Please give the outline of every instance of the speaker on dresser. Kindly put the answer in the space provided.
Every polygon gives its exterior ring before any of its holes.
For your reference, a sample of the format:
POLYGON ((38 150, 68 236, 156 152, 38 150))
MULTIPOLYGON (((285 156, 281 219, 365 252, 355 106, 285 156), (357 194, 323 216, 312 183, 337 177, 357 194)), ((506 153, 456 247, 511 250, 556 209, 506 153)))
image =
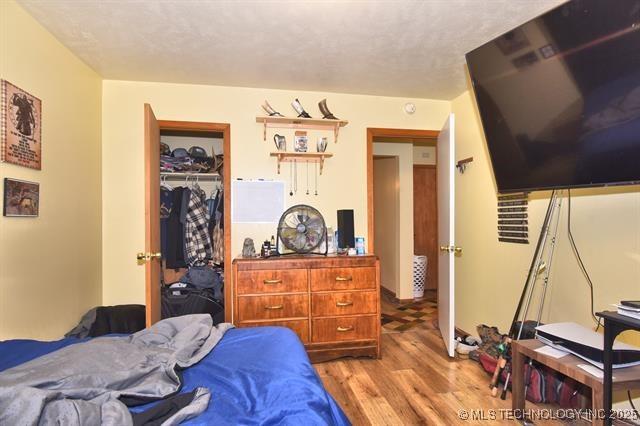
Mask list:
POLYGON ((343 210, 337 210, 337 218, 338 238, 337 242, 339 248, 355 248, 354 220, 354 210, 350 209, 343 210))

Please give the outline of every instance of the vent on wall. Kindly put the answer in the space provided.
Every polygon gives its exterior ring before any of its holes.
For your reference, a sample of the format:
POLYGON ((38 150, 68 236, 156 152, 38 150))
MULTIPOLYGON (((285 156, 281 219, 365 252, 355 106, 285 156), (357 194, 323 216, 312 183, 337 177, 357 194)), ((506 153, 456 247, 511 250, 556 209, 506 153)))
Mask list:
POLYGON ((524 244, 528 244, 528 197, 529 193, 523 193, 503 195, 498 194, 498 223, 497 227, 498 231, 498 239, 500 242, 524 244))

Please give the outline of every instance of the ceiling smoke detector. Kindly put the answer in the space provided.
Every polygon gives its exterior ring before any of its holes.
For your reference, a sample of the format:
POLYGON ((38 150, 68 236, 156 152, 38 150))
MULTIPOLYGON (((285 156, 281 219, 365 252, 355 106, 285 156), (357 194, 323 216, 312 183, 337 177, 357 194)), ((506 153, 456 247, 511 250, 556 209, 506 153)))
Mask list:
POLYGON ((404 112, 410 115, 415 113, 416 109, 416 107, 414 103, 409 102, 404 105, 404 112))

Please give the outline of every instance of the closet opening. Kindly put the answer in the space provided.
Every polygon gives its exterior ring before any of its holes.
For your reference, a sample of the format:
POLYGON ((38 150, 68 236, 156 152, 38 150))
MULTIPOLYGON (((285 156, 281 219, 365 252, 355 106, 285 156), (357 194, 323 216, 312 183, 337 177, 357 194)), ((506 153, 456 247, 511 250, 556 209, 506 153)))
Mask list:
POLYGON ((217 321, 232 322, 231 287, 230 142, 230 125, 223 123, 214 123, 156 120, 151 109, 147 105, 146 136, 146 179, 147 183, 146 284, 147 324, 151 324, 164 317, 191 313, 182 311, 195 301, 202 303, 217 321))

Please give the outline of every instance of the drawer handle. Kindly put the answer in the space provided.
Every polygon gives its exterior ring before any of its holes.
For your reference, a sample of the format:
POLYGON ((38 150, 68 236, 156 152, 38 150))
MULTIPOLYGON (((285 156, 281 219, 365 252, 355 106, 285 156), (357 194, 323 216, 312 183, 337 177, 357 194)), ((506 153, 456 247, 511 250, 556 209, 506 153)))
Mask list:
POLYGON ((353 305, 353 301, 338 301, 336 304, 337 307, 346 307, 351 306, 353 305))
POLYGON ((282 304, 278 304, 280 305, 269 305, 265 306, 265 310, 279 310, 283 309, 284 305, 282 304))
POLYGON ((266 285, 274 284, 278 284, 282 283, 282 279, 272 279, 270 280, 266 279, 262 282, 266 285))
POLYGON ((351 281, 354 279, 351 276, 347 277, 337 276, 335 280, 338 282, 342 282, 351 281))
POLYGON ((346 332, 351 331, 355 328, 352 326, 344 327, 338 326, 337 329, 338 332, 346 332))

